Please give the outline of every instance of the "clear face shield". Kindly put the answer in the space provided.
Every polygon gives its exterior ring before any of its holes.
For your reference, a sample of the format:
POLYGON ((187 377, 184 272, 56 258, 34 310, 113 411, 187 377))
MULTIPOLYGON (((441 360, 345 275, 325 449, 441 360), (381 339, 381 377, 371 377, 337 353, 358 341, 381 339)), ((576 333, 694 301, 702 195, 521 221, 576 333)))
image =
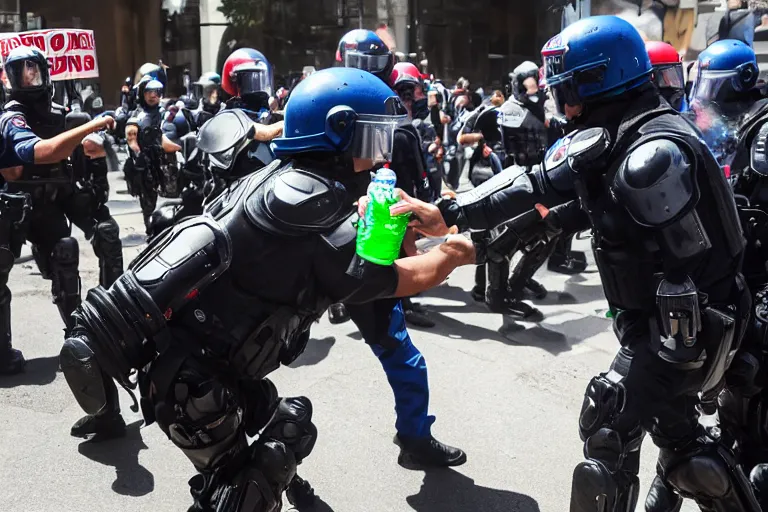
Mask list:
POLYGON ((159 103, 161 98, 163 94, 163 87, 161 82, 155 80, 151 80, 145 87, 143 92, 144 102, 151 106, 155 106, 159 103))
POLYGON ((732 70, 711 70, 699 68, 698 73, 691 94, 691 102, 707 103, 712 102, 733 100, 735 95, 739 93, 745 92, 743 82, 747 81, 752 77, 752 63, 746 63, 732 70))
POLYGON ((370 55, 362 53, 356 50, 349 49, 345 52, 344 61, 344 66, 346 67, 359 69, 373 73, 379 73, 385 70, 393 58, 390 54, 370 55))
POLYGON ((660 89, 670 88, 675 89, 684 89, 685 85, 683 66, 680 62, 676 64, 662 65, 654 67, 653 72, 653 77, 656 84, 660 89))
POLYGON ((272 81, 268 66, 263 62, 255 62, 257 63, 248 64, 244 66, 239 66, 235 68, 236 82, 240 96, 256 93, 263 92, 270 96, 272 95, 273 87, 272 81))
POLYGON ((7 72, 8 82, 11 88, 18 91, 39 89, 49 85, 50 81, 47 73, 42 70, 39 63, 33 60, 20 60, 10 64, 7 68, 7 72))
POLYGON ((356 120, 354 137, 350 146, 350 151, 353 157, 363 159, 370 159, 375 164, 391 161, 395 129, 407 122, 407 115, 376 115, 360 114, 356 120))

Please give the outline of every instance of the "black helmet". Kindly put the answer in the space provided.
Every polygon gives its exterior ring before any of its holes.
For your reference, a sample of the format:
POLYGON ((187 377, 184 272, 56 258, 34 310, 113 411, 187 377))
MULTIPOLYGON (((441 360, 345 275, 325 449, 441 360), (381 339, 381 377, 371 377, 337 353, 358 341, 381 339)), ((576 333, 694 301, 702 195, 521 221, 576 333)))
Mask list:
POLYGON ((527 92, 524 83, 528 78, 534 78, 538 85, 539 77, 539 66, 530 61, 525 61, 514 69, 509 75, 510 81, 510 94, 516 99, 521 102, 524 102, 527 98, 527 92))
POLYGON ((7 56, 4 64, 4 68, 10 88, 10 98, 24 104, 37 107, 47 112, 50 108, 53 94, 53 89, 47 60, 43 54, 36 48, 22 46, 14 49, 7 56))

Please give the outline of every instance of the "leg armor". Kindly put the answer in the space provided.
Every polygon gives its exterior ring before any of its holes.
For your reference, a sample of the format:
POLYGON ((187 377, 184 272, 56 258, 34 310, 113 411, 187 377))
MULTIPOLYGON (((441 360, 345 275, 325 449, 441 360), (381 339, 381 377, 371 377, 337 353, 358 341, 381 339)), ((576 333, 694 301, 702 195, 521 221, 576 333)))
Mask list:
POLYGON ((626 417, 627 393, 621 378, 617 373, 612 371, 592 379, 587 389, 579 421, 581 439, 585 441, 584 452, 587 459, 574 468, 570 512, 622 512, 634 510, 638 499, 639 485, 638 477, 640 448, 645 434, 638 421, 626 417))
POLYGON ((256 442, 248 446, 241 399, 247 401, 251 413, 268 409, 270 404, 253 403, 272 396, 273 386, 265 386, 260 396, 245 397, 236 389, 226 386, 217 378, 212 378, 203 362, 169 351, 151 366, 148 402, 153 404, 157 422, 175 445, 181 449, 201 473, 189 481, 194 501, 191 511, 253 512, 278 512, 282 505, 282 495, 296 475, 296 464, 311 452, 316 438, 316 429, 311 421, 311 403, 304 397, 284 399, 273 407, 274 413, 256 442))
POLYGON ((24 359, 21 352, 12 348, 11 315, 11 292, 7 284, 9 275, 14 263, 14 255, 7 245, 0 245, 0 374, 7 373, 15 373, 23 368, 24 364, 24 359))
POLYGON ((120 409, 117 389, 112 379, 102 369, 91 347, 92 342, 86 330, 76 327, 73 332, 65 341, 60 354, 60 363, 62 371, 78 403, 87 414, 96 416, 109 412, 119 413, 120 409))
POLYGON ((544 263, 555 248, 556 241, 537 240, 531 246, 524 248, 522 256, 509 279, 509 287, 512 297, 518 299, 522 299, 524 289, 535 273, 544 263))
POLYGON ((95 254, 99 260, 100 273, 99 278, 99 284, 105 288, 109 288, 123 272, 123 265, 122 244, 119 235, 119 227, 116 221, 111 216, 106 220, 96 224, 94 236, 92 240, 92 244, 95 254))
POLYGON ((50 267, 52 283, 52 291, 54 302, 57 306, 67 329, 71 329, 74 325, 71 315, 80 304, 81 300, 80 293, 80 281, 78 268, 79 262, 79 248, 77 240, 71 237, 60 239, 54 246, 50 258, 50 267))
POLYGON ((151 224, 150 220, 157 203, 158 194, 155 189, 146 187, 148 188, 143 188, 139 196, 139 200, 143 215, 146 229, 148 234, 151 232, 151 224))
POLYGON ((675 489, 679 496, 694 499, 703 512, 760 512, 761 508, 756 499, 750 483, 738 465, 732 453, 716 440, 702 437, 691 442, 688 447, 675 449, 661 448, 657 470, 662 479, 675 489))

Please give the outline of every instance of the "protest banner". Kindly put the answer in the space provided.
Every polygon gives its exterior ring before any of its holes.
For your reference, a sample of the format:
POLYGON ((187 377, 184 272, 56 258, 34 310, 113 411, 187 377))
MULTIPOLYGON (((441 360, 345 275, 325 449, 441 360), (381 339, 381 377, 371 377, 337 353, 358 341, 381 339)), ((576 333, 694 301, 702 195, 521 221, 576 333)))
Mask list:
POLYGON ((52 80, 62 80, 96 78, 99 76, 94 36, 92 30, 72 29, 51 29, 47 30, 37 30, 18 33, 0 33, 0 56, 4 60, 10 51, 20 46, 29 46, 38 48, 47 58, 52 80))

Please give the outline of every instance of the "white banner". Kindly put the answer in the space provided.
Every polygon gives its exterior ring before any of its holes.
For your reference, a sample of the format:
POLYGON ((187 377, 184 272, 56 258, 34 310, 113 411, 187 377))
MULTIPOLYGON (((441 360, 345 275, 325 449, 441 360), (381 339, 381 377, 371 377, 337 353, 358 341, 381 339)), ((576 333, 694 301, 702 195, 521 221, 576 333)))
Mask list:
POLYGON ((30 31, 19 33, 0 33, 0 56, 4 60, 10 51, 20 46, 36 47, 47 57, 52 80, 61 80, 95 78, 99 76, 94 36, 92 30, 70 29, 51 29, 30 31))

